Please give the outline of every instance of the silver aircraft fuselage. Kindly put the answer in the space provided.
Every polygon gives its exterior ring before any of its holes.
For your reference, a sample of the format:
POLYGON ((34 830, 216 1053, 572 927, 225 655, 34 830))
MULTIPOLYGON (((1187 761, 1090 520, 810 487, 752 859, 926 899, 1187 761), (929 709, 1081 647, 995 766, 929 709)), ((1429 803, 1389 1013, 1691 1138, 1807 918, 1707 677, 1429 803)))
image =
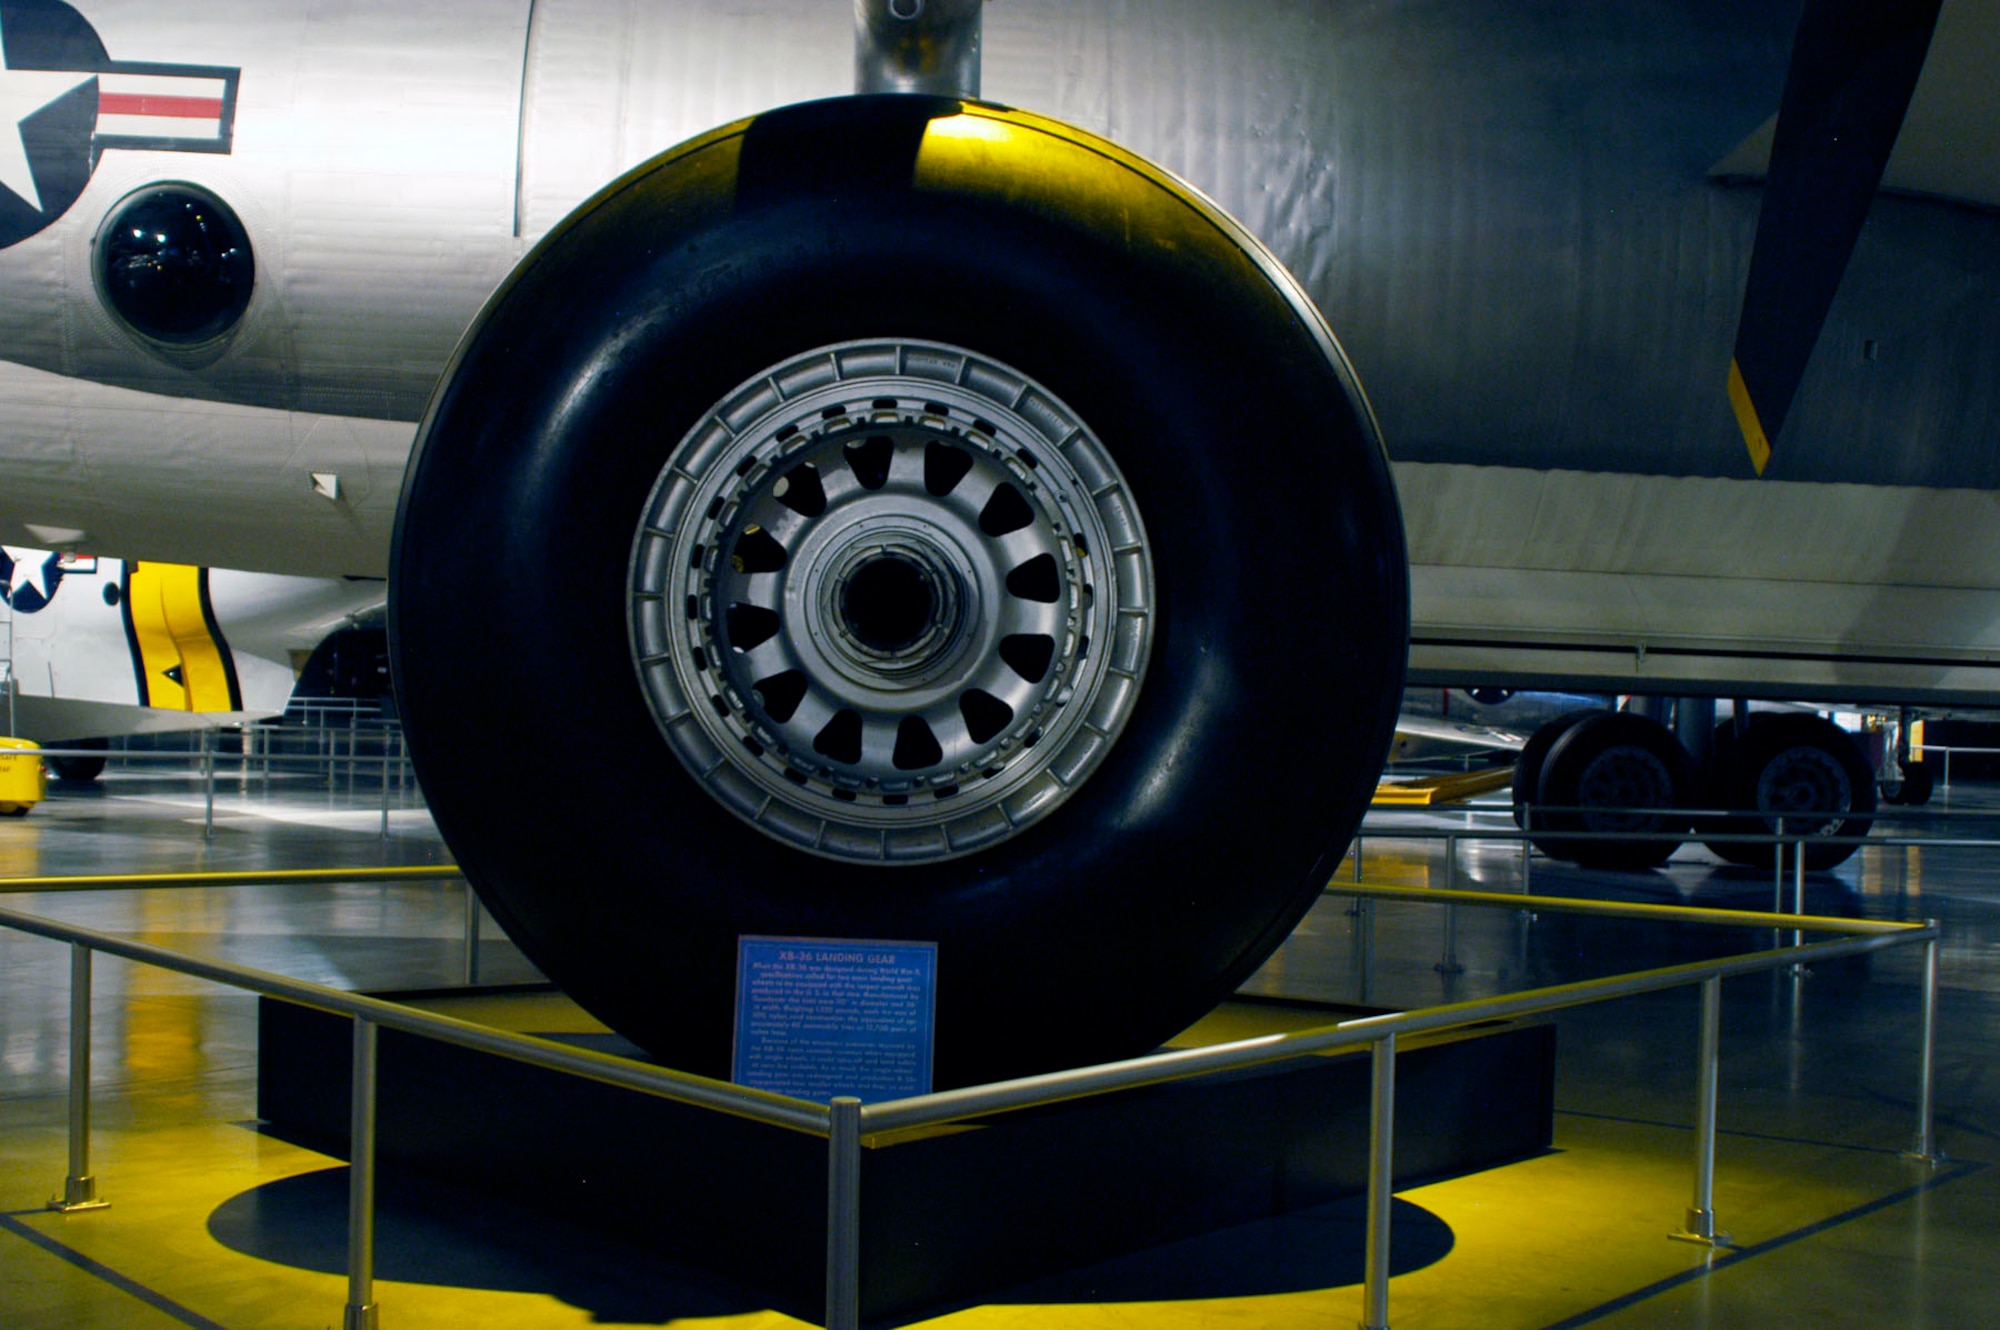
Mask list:
MULTIPOLYGON (((1414 564, 1414 679, 1973 702, 2000 694, 2000 249, 1990 136, 1948 133, 1995 41, 1988 0, 1949 2, 1889 183, 1915 193, 1879 199, 1802 387, 1771 479, 1753 483, 1723 388, 1759 200, 1755 140, 1777 105, 1795 12, 1693 0, 1662 6, 1011 0, 985 18, 984 95, 1078 122, 1179 171, 1272 245, 1323 308, 1366 383, 1398 471, 1414 564)), ((850 12, 835 0, 443 0, 439 3, 189 0, 168 10, 123 0, 23 0, 2 32, 0 183, 39 224, 0 250, 0 541, 292 573, 381 575, 413 425, 476 311, 531 245, 582 199, 657 151, 732 118, 850 88, 850 12), (107 310, 93 268, 103 224, 134 191, 162 181, 196 185, 235 209, 255 251, 255 291, 234 333, 197 353, 163 352, 107 310), (228 122, 147 128, 146 76, 226 85, 228 122), (74 112, 66 141, 40 94, 74 112), (79 57, 76 22, 102 46, 79 57)))

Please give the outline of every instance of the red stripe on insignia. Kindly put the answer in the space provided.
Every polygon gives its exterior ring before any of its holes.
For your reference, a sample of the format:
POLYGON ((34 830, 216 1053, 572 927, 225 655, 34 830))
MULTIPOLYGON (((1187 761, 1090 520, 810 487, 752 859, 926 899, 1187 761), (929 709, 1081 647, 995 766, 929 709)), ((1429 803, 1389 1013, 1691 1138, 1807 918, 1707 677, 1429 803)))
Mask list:
POLYGON ((99 99, 99 113, 106 115, 132 115, 192 119, 218 119, 222 113, 222 99, 213 98, 115 93, 103 92, 99 99))

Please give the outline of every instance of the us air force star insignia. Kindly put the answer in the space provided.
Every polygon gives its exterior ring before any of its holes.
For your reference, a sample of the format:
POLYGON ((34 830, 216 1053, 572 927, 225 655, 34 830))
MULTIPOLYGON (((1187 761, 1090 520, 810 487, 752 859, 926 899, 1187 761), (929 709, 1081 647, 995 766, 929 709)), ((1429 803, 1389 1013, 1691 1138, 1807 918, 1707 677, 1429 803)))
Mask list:
POLYGON ((0 120, 8 126, 0 131, 0 184, 39 212, 43 211, 41 196, 35 182, 27 145, 26 122, 49 105, 88 82, 92 75, 73 72, 17 70, 6 66, 4 29, 0 29, 0 120))
POLYGON ((35 613, 48 604, 61 580, 60 556, 54 552, 0 546, 0 563, 6 566, 0 570, 6 581, 4 599, 11 608, 22 614, 35 613))
POLYGON ((220 153, 231 152, 239 68, 113 60, 92 25, 66 0, 0 0, 0 250, 33 236, 61 217, 83 192, 103 152, 116 149, 220 153))

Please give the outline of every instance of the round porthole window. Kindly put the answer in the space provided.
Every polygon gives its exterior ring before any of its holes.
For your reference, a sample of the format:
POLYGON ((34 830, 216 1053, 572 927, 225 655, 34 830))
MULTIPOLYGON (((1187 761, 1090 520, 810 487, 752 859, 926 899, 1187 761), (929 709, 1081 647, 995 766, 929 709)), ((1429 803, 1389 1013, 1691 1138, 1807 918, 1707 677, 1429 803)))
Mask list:
POLYGON ((256 268, 248 235, 232 209, 210 193, 187 184, 161 184, 132 193, 115 208, 98 236, 95 258, 96 280, 105 303, 128 328, 145 338, 174 347, 193 347, 223 336, 238 324, 251 298, 256 268))

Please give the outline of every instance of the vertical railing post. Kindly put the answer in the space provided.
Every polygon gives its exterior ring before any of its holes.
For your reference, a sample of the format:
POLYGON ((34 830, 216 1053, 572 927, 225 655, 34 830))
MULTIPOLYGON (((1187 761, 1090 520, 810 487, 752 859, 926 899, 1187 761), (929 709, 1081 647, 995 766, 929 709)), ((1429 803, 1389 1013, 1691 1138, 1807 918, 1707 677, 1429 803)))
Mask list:
MULTIPOLYGON (((1793 893, 1791 914, 1802 917, 1805 913, 1805 894, 1804 835, 1802 834, 1793 842, 1793 893)), ((1796 948, 1804 944, 1804 932, 1796 928, 1790 931, 1790 945, 1796 948)), ((1794 973, 1803 973, 1803 967, 1795 965, 1791 968, 1794 973)))
POLYGON ((1374 944, 1374 924, 1375 901, 1363 896, 1356 898, 1354 915, 1355 963, 1357 974, 1357 1003, 1366 1006, 1370 1000, 1374 944))
POLYGON ((828 1203, 825 1325, 828 1330, 858 1330, 860 1322, 860 1099, 841 1095, 830 1102, 828 1203))
POLYGON ((1521 880, 1523 894, 1531 894, 1532 825, 1533 807, 1531 803, 1524 803, 1521 807, 1521 880))
POLYGON ((1700 1044, 1698 1075, 1694 1195, 1686 1216, 1686 1228, 1671 1235, 1678 1239, 1713 1246, 1728 1245, 1728 1234, 1717 1231, 1713 1206, 1713 1187, 1720 1048, 1720 978, 1714 975, 1702 980, 1700 1044))
MULTIPOLYGON (((1454 975, 1462 973, 1464 969, 1457 956, 1457 907, 1447 903, 1443 908, 1443 955, 1433 969, 1444 975, 1454 975)), ((1447 833, 1445 837, 1446 851, 1445 889, 1450 890, 1457 888, 1458 837, 1456 833, 1447 833)))
POLYGON ((465 882, 465 984, 469 987, 479 983, 481 969, 481 938, 483 915, 481 900, 467 878, 465 882))
POLYGON ((377 1136, 378 1028, 375 1023, 356 1016, 353 1029, 350 1120, 350 1174, 348 1228, 348 1295, 343 1330, 377 1330, 380 1309, 374 1299, 375 1195, 375 1169, 377 1136))
POLYGON ((1465 968, 1458 956, 1458 924, 1457 905, 1447 903, 1443 908, 1443 953, 1441 959, 1434 967, 1435 971, 1446 976, 1462 974, 1465 968))
MULTIPOLYGON (((1920 1078, 1917 1113, 1918 1119, 1915 1139, 1910 1153, 1913 1157, 1935 1164, 1941 1162, 1943 1157, 1937 1146, 1934 1119, 1935 1044, 1939 977, 1939 938, 1933 936, 1925 944, 1920 1045, 1920 1078)), ((1935 929, 1936 921, 1930 920, 1928 924, 1935 929)))
POLYGON ((1368 1200, 1365 1247, 1364 1304, 1361 1330, 1387 1330, 1391 1227, 1393 1198, 1393 1147, 1396 1037, 1393 1031, 1375 1040, 1371 1047, 1371 1100, 1369 1141, 1368 1200))
POLYGON ((91 1174, 89 1157, 91 1122, 90 1086, 91 1068, 92 950, 80 943, 72 943, 69 1046, 68 1169, 62 1197, 50 1200, 48 1208, 66 1213, 104 1208, 110 1203, 97 1197, 95 1177, 91 1174))
POLYGON ((1772 913, 1783 913, 1784 853, 1785 820, 1781 817, 1775 821, 1775 835, 1778 839, 1774 845, 1774 877, 1772 913))
MULTIPOLYGON (((1362 881, 1363 838, 1358 832, 1352 840, 1351 851, 1353 860, 1352 881, 1359 885, 1362 881)), ((1359 915, 1361 908, 1361 897, 1352 897, 1347 912, 1350 917, 1359 915)))
POLYGON ((382 741, 382 749, 380 765, 381 799, 381 813, 380 836, 384 841, 390 837, 390 813, 391 809, 390 782, 390 756, 388 739, 385 732, 382 741))
POLYGON ((214 820, 215 792, 215 769, 213 731, 204 727, 200 733, 200 758, 205 794, 204 838, 211 838, 215 835, 214 820))

